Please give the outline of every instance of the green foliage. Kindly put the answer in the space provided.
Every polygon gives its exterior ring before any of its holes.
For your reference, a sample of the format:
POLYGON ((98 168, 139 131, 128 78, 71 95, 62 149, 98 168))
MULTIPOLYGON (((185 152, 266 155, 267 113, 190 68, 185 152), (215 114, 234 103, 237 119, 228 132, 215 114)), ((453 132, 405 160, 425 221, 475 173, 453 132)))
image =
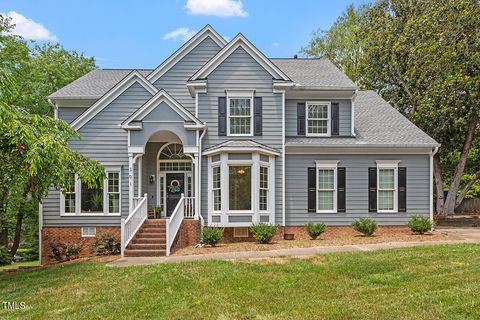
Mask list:
POLYGON ((259 223, 251 226, 249 229, 256 241, 260 243, 265 244, 270 243, 277 230, 277 226, 266 223, 259 223))
POLYGON ((7 265, 8 265, 12 263, 12 257, 9 251, 5 246, 1 245, 0 246, 0 266, 7 265))
POLYGON ((222 237, 223 235, 224 229, 219 227, 204 227, 201 233, 201 242, 206 245, 211 245, 212 247, 216 246, 222 237))
POLYGON ((424 217, 420 215, 413 215, 409 220, 407 224, 407 225, 414 233, 423 234, 426 232, 430 231, 432 229, 433 225, 429 218, 428 217, 424 217))
POLYGON ((370 236, 373 235, 376 230, 377 230, 378 226, 375 220, 368 218, 359 218, 361 219, 355 221, 352 223, 352 227, 357 231, 361 233, 366 236, 370 236))
POLYGON ((121 244, 120 239, 111 232, 104 232, 97 236, 93 244, 93 252, 97 255, 118 255, 120 252, 120 248, 121 244))
POLYGON ((313 240, 317 239, 318 237, 319 236, 326 231, 326 225, 323 223, 316 223, 318 224, 312 223, 307 223, 305 226, 307 232, 313 240))
POLYGON ((61 262, 73 260, 77 258, 80 253, 82 249, 83 243, 72 243, 68 244, 62 243, 50 243, 49 245, 51 252, 50 257, 56 261, 61 262))
POLYGON ((97 193, 93 193, 91 199, 92 211, 102 211, 103 205, 103 193, 99 192, 95 192, 97 193))
POLYGON ((15 260, 18 261, 35 261, 39 260, 39 254, 38 247, 35 247, 31 248, 26 248, 18 249, 16 253, 15 260))

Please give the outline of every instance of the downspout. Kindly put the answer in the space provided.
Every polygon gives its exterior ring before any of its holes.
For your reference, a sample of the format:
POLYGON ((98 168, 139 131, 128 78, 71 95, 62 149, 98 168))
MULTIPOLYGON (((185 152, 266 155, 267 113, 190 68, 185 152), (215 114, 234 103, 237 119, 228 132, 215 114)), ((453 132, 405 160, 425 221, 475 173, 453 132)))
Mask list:
POLYGON ((357 88, 352 96, 351 101, 351 136, 354 137, 356 136, 355 131, 355 100, 357 96, 358 90, 357 88))
POLYGON ((434 228, 433 225, 434 220, 433 217, 433 203, 434 199, 433 194, 433 175, 434 177, 433 170, 433 159, 435 155, 438 151, 440 147, 435 147, 430 153, 430 174, 429 185, 430 191, 429 189, 430 194, 429 213, 430 222, 432 223, 432 232, 434 228))
POLYGON ((201 228, 203 228, 204 222, 203 215, 202 217, 201 210, 201 200, 202 196, 201 187, 202 157, 202 141, 207 131, 207 125, 205 121, 203 124, 203 131, 199 138, 199 146, 198 155, 199 153, 198 160, 198 175, 199 179, 198 184, 198 194, 199 196, 197 200, 198 204, 198 211, 199 217, 201 221, 201 228))

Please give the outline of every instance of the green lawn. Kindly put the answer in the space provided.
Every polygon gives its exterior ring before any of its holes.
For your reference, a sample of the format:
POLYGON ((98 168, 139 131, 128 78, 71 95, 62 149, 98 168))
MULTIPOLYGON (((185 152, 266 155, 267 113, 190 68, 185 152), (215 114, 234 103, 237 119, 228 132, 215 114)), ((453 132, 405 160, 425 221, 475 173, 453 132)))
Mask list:
POLYGON ((56 319, 62 318, 105 319, 129 318, 202 319, 457 319, 480 319, 480 245, 447 245, 371 252, 328 254, 309 259, 269 260, 261 262, 247 262, 210 261, 122 268, 111 268, 99 263, 72 264, 25 272, 0 279, 0 301, 26 302, 27 308, 22 311, 10 311, 0 310, 0 319, 15 318, 56 319))
POLYGON ((39 261, 29 261, 27 262, 18 262, 8 265, 0 266, 0 273, 5 269, 16 269, 22 266, 37 266, 39 265, 39 261))

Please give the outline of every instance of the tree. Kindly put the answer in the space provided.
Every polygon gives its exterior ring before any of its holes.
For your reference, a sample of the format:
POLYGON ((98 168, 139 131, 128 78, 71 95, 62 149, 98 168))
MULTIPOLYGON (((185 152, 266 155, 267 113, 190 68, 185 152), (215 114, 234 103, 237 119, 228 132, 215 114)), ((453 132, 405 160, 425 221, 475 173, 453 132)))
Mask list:
POLYGON ((23 94, 17 96, 17 100, 13 102, 16 105, 21 106, 32 113, 53 115, 52 107, 48 102, 46 98, 47 96, 87 73, 96 67, 94 57, 88 58, 74 51, 69 51, 65 49, 58 43, 54 44, 50 43, 39 44, 33 41, 27 42, 23 38, 10 34, 13 27, 9 18, 5 16, 0 15, 0 56, 0 68, 12 76, 16 81, 17 85, 23 94))
POLYGON ((363 42, 362 37, 362 20, 370 5, 361 5, 356 9, 352 3, 333 24, 328 30, 324 30, 320 29, 314 32, 312 39, 307 46, 302 48, 301 52, 307 56, 328 58, 350 78, 354 81, 357 81, 361 75, 359 73, 359 66, 363 58, 362 53, 363 42))
MULTIPOLYGON (((475 0, 453 0, 449 1, 435 0, 416 1, 408 0, 381 0, 364 10, 357 10, 358 19, 348 19, 352 23, 358 23, 354 30, 361 30, 357 43, 361 44, 360 50, 349 50, 350 54, 355 55, 356 67, 353 78, 361 87, 375 90, 418 126, 443 145, 434 160, 434 170, 437 198, 437 212, 441 214, 452 214, 463 198, 480 177, 480 159, 478 149, 478 118, 480 110, 479 91, 480 83, 480 4, 475 0), (448 196, 444 198, 442 188, 448 184, 448 196), (463 178, 464 174, 469 175, 471 180, 463 178)), ((329 37, 325 42, 335 42, 336 37, 329 37)), ((346 28, 339 33, 351 34, 346 28)))
MULTIPOLYGON (((78 133, 62 120, 56 120, 49 116, 32 114, 21 108, 13 106, 12 102, 18 99, 18 88, 12 78, 4 72, 0 72, 0 157, 3 161, 0 167, 0 221, 4 227, 3 222, 8 215, 13 213, 16 217, 15 231, 11 248, 11 255, 15 254, 20 242, 21 230, 24 214, 24 208, 33 202, 38 203, 48 192, 51 187, 62 189, 67 186, 72 173, 76 173, 81 179, 91 187, 101 186, 104 178, 104 171, 102 166, 96 161, 90 159, 68 148, 68 140, 73 137, 81 138, 78 133)), ((8 240, 2 239, 3 245, 8 246, 8 240)))

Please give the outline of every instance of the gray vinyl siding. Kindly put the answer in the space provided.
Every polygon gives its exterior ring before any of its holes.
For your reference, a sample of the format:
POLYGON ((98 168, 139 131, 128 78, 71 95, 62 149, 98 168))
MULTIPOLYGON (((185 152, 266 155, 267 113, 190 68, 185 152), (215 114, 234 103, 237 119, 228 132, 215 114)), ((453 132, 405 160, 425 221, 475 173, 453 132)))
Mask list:
MULTIPOLYGON (((151 98, 151 94, 140 85, 135 83, 95 116, 81 128, 77 131, 82 135, 83 139, 79 140, 75 138, 70 141, 70 147, 86 156, 105 164, 116 165, 121 166, 122 200, 121 206, 122 210, 122 216, 128 216, 128 136, 126 131, 118 126, 144 103, 151 98)), ((44 217, 44 225, 48 226, 71 225, 69 226, 82 225, 119 225, 120 221, 120 217, 108 216, 102 216, 94 217, 88 216, 60 217, 60 195, 58 191, 51 191, 45 199, 43 203, 44 217)), ((135 165, 135 172, 138 170, 135 165)))
MULTIPOLYGON (((316 98, 309 99, 286 99, 285 104, 285 131, 286 136, 297 136, 297 104, 301 102, 318 100, 325 101, 329 100, 316 98)), ((351 136, 351 100, 330 100, 333 103, 339 103, 339 136, 351 136)))
POLYGON ((159 149, 166 143, 162 142, 147 142, 145 149, 145 153, 142 159, 142 193, 148 193, 148 206, 150 209, 156 206, 157 202, 157 185, 158 181, 157 168, 157 156, 159 149), (151 175, 155 175, 155 182, 153 183, 148 182, 151 175))
MULTIPOLYGON (((198 95, 199 111, 199 120, 207 122, 208 130, 203 140, 202 150, 226 141, 238 139, 243 140, 249 139, 276 149, 281 153, 282 147, 282 109, 282 95, 278 93, 273 93, 273 85, 272 76, 246 52, 243 48, 239 47, 216 68, 207 78, 207 93, 198 95), (226 89, 255 89, 255 97, 262 97, 263 111, 262 118, 263 129, 262 136, 240 137, 218 136, 218 97, 224 97, 226 89)), ((275 217, 276 223, 280 223, 282 218, 282 170, 281 156, 277 156, 275 164, 275 217)), ((202 157, 202 213, 206 220, 208 211, 208 157, 202 157)))
POLYGON ((182 59, 158 79, 154 84, 155 87, 164 89, 175 99, 194 115, 195 113, 195 99, 191 97, 186 85, 186 81, 198 70, 212 58, 221 48, 208 36, 182 59))
POLYGON ((87 107, 59 107, 58 110, 58 118, 63 120, 67 122, 67 123, 71 123, 73 121, 84 112, 89 108, 87 107))
POLYGON ((381 225, 400 225, 405 224, 411 214, 428 214, 429 210, 429 155, 344 155, 286 154, 286 225, 303 225, 307 222, 323 222, 329 225, 349 225, 356 219, 363 217, 372 217, 381 225), (376 160, 401 160, 399 167, 407 167, 407 212, 395 213, 368 213, 368 167, 376 167, 376 160), (338 167, 346 167, 346 213, 309 213, 307 209, 307 167, 315 167, 315 160, 339 160, 338 167))

